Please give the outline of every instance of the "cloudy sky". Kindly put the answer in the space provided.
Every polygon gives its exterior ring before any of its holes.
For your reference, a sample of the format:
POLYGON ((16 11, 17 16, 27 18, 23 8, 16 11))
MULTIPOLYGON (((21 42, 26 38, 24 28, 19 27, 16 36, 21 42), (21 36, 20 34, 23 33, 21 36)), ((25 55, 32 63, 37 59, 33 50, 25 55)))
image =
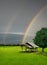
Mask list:
MULTIPOLYGON (((39 10, 41 9, 47 4, 47 0, 0 0, 0 33, 8 32, 9 34, 9 32, 14 33, 24 33, 28 25, 32 19, 37 13, 37 12, 41 11, 39 10)), ((41 13, 39 17, 37 18, 36 23, 32 24, 30 34, 32 31, 32 35, 34 31, 35 33, 36 30, 35 26, 39 26, 37 29, 38 30, 40 26, 41 29, 42 26, 47 26, 47 5, 45 9, 42 13, 41 13), (37 23, 37 21, 38 21, 38 22, 37 23), (41 23, 40 24, 40 22, 41 22, 41 23), (42 23, 43 23, 43 24, 42 25, 42 23), (44 24, 45 24, 46 25, 44 25, 44 24)))

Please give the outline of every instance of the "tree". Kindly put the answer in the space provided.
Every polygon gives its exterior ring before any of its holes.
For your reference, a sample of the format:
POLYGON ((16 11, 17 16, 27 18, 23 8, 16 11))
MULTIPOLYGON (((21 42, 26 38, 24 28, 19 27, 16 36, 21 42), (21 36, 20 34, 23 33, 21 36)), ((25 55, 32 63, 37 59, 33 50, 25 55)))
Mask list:
POLYGON ((41 30, 37 32, 35 38, 33 39, 34 43, 40 47, 42 47, 42 52, 44 52, 44 48, 46 48, 47 46, 47 28, 42 28, 41 30))

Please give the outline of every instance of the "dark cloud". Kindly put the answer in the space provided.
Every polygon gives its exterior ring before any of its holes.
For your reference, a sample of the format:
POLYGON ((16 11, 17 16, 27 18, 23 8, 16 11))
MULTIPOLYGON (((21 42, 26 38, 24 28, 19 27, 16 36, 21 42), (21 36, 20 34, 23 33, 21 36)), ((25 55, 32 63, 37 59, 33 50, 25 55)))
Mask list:
MULTIPOLYGON (((11 20, 14 15, 15 17, 15 19, 11 28, 9 31, 10 32, 24 32, 26 28, 30 21, 33 17, 41 8, 47 4, 47 0, 0 0, 0 32, 6 32, 7 27, 9 26, 8 23, 10 22, 10 18, 11 20)), ((46 11, 46 13, 47 13, 47 12, 46 11)))

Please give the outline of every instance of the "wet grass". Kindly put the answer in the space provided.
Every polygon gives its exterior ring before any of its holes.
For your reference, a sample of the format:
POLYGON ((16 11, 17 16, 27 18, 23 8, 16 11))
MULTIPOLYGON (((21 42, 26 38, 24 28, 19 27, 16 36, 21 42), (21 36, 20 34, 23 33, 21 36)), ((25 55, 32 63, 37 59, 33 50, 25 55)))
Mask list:
POLYGON ((41 49, 38 49, 39 52, 24 52, 26 51, 22 52, 21 49, 21 47, 19 46, 1 46, 0 49, 0 65, 47 65, 47 48, 46 48, 44 53, 41 52, 41 49))

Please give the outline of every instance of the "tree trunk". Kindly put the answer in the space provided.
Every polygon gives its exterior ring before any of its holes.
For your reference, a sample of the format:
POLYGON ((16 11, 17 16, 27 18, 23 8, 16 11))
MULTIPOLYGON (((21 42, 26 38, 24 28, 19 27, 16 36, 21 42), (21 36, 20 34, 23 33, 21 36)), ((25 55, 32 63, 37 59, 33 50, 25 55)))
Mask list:
POLYGON ((42 52, 44 52, 44 48, 42 48, 42 52))

